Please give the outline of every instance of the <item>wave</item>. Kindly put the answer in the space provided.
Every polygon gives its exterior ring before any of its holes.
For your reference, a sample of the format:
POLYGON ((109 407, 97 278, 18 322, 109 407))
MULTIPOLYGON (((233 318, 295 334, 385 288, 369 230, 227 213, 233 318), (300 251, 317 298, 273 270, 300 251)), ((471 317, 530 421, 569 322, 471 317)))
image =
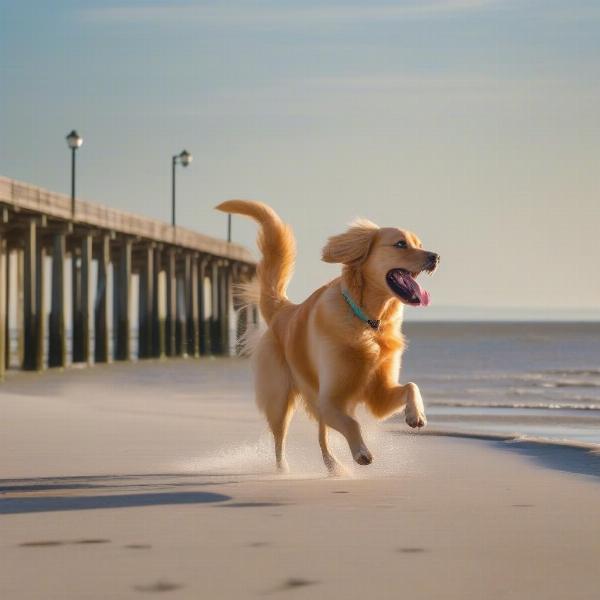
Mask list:
POLYGON ((495 408, 518 409, 567 410, 600 411, 600 404, 592 404, 594 403, 585 404, 569 402, 549 402, 545 403, 535 402, 484 402, 452 401, 453 400, 443 401, 436 400, 428 402, 428 406, 440 406, 462 408, 495 408))
POLYGON ((506 391, 506 395, 513 396, 543 396, 548 393, 546 390, 538 388, 530 387, 532 388, 510 388, 506 391))
POLYGON ((446 374, 426 375, 420 379, 434 383, 442 383, 468 381, 489 382, 503 382, 508 380, 517 381, 529 384, 533 387, 537 386, 568 387, 600 387, 600 381, 581 380, 577 377, 591 377, 595 379, 600 377, 600 369, 570 369, 565 370, 550 370, 525 373, 509 372, 450 373, 446 374), (563 377, 567 379, 564 379, 548 377, 551 375, 563 377))
POLYGON ((542 387, 547 388, 600 388, 600 382, 580 381, 558 381, 554 382, 545 382, 541 384, 542 387))
POLYGON ((585 369, 555 369, 543 371, 543 373, 557 375, 561 375, 568 376, 572 375, 589 376, 600 376, 600 368, 587 368, 585 369))

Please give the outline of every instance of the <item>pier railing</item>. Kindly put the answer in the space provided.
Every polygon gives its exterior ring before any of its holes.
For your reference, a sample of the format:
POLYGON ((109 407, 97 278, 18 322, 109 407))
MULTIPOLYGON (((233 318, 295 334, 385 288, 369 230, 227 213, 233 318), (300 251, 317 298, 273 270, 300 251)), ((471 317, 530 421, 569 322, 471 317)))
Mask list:
POLYGON ((234 344, 234 332, 257 318, 255 309, 234 306, 232 284, 250 279, 255 269, 255 262, 249 251, 244 247, 159 221, 85 201, 77 201, 72 215, 70 197, 0 176, 0 378, 10 365, 32 370, 64 366, 70 362, 108 362, 112 360, 127 360, 133 357, 132 338, 137 331, 136 351, 139 358, 230 353, 234 344))

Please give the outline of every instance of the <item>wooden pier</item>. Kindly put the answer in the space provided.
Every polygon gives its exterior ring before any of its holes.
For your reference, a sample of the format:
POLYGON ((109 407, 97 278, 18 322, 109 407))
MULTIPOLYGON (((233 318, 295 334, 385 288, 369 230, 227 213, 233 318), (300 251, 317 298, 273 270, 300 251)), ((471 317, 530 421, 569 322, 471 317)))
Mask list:
POLYGON ((223 355, 235 350, 234 332, 256 317, 256 310, 233 306, 232 284, 250 279, 255 271, 255 262, 249 251, 241 246, 158 221, 85 201, 77 201, 73 215, 70 197, 0 176, 0 379, 10 366, 36 371, 76 363, 100 363, 122 360, 180 356, 223 355), (131 305, 137 295, 136 307, 131 305))

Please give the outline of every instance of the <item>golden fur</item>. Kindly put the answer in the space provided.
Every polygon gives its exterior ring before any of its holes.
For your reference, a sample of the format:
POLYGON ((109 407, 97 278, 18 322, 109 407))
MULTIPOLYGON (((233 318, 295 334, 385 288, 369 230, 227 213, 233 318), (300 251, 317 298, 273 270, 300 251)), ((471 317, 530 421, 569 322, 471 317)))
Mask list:
POLYGON ((341 276, 318 289, 302 304, 294 304, 286 297, 286 287, 291 277, 295 258, 295 242, 291 231, 270 207, 260 202, 231 200, 218 205, 218 210, 249 216, 261 225, 257 243, 263 256, 256 270, 260 287, 259 306, 268 328, 260 338, 254 350, 255 386, 257 404, 264 413, 274 436, 277 464, 280 469, 287 468, 284 453, 285 437, 297 398, 302 398, 308 413, 319 422, 319 441, 326 467, 335 473, 340 466, 329 450, 327 442, 327 430, 330 426, 342 433, 348 442, 354 460, 360 464, 370 464, 373 459, 362 438, 360 427, 354 416, 357 405, 363 402, 377 418, 386 418, 402 409, 406 409, 406 422, 412 427, 424 427, 426 419, 419 389, 414 383, 398 384, 401 355, 405 345, 401 332, 403 303, 387 285, 385 277, 389 269, 401 268, 415 274, 431 266, 427 261, 436 255, 421 249, 421 243, 413 233, 394 228, 380 228, 367 220, 358 220, 345 232, 330 238, 322 252, 323 261, 343 264, 341 276), (355 316, 341 295, 344 288, 370 318, 380 320, 380 329, 374 330, 355 316), (408 246, 400 251, 395 245, 400 238, 408 246))

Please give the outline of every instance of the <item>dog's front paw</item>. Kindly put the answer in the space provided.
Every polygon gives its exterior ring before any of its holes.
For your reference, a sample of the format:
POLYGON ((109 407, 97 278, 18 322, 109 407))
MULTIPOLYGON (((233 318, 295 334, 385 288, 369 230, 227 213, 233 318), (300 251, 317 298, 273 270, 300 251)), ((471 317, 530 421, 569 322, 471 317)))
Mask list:
POLYGON ((425 414, 422 410, 407 407, 406 411, 405 420, 408 425, 412 428, 422 428, 427 424, 427 420, 425 414))

